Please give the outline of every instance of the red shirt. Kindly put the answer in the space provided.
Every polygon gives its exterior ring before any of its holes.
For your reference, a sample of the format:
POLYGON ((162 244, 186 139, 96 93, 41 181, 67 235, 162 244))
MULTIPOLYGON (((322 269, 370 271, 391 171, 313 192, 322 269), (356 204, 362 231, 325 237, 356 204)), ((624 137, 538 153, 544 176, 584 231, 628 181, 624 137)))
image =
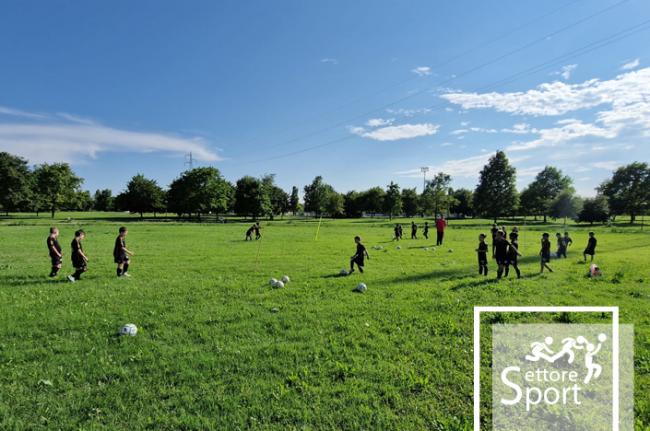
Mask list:
POLYGON ((436 228, 438 232, 444 232, 444 230, 447 224, 446 220, 443 218, 441 218, 436 220, 436 228))

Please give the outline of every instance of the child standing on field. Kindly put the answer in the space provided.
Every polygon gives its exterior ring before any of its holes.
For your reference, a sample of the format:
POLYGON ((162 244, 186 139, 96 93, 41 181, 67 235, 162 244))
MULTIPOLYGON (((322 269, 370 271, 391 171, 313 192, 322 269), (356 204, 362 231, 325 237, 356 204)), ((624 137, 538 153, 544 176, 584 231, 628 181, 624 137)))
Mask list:
POLYGON ((481 234, 479 236, 479 244, 476 250, 478 256, 479 274, 486 276, 488 275, 488 261, 487 256, 488 246, 485 240, 487 235, 481 234))
POLYGON ((85 233, 82 229, 75 232, 75 236, 71 243, 71 258, 73 266, 75 269, 75 273, 67 277, 70 282, 74 282, 80 280, 82 274, 87 271, 87 265, 88 259, 83 250, 83 246, 81 242, 85 237, 85 233))
POLYGON ((505 270, 505 276, 507 277, 509 274, 509 269, 511 265, 514 268, 518 279, 521 278, 520 270, 518 267, 518 258, 521 254, 518 249, 519 248, 518 239, 518 228, 514 226, 510 234, 509 233, 510 244, 508 248, 507 259, 505 270))
POLYGON ((411 226, 411 239, 417 239, 417 230, 418 228, 414 221, 413 223, 412 221, 411 226))
POLYGON ((394 239, 395 241, 399 241, 401 239, 400 230, 400 225, 398 224, 396 224, 394 228, 394 239))
POLYGON ((557 258, 558 258, 562 257, 567 258, 567 253, 566 255, 567 247, 565 240, 559 232, 557 233, 556 234, 557 246, 557 250, 556 254, 557 258))
POLYGON ((541 256, 540 265, 541 268, 540 273, 543 273, 545 268, 549 270, 550 273, 554 271, 547 265, 550 261, 551 255, 551 243, 549 239, 550 237, 549 233, 543 233, 541 243, 540 258, 541 256))
POLYGON ((568 249, 569 246, 572 245, 573 242, 568 232, 564 232, 564 237, 563 237, 566 248, 568 249))
POLYGON ((50 227, 50 233, 47 239, 47 244, 49 255, 51 259, 51 271, 48 277, 55 277, 58 273, 62 266, 62 249, 58 241, 59 231, 56 227, 50 227))
POLYGON ((355 236, 354 240, 356 244, 356 253, 351 257, 350 264, 350 270, 348 274, 352 274, 354 271, 355 262, 360 272, 363 273, 364 263, 364 257, 370 259, 367 251, 365 247, 361 242, 361 238, 359 236, 355 236))
POLYGON ((128 270, 130 262, 130 258, 134 253, 127 249, 125 239, 128 233, 127 227, 119 227, 119 233, 115 241, 114 252, 113 250, 114 261, 117 265, 117 269, 116 272, 118 277, 130 277, 128 270))
POLYGON ((256 222, 254 226, 254 230, 256 235, 256 240, 262 239, 261 238, 262 236, 260 230, 261 229, 260 224, 259 222, 256 222))
POLYGON ((423 232, 424 237, 428 240, 429 236, 428 237, 429 227, 428 222, 425 222, 423 232))
POLYGON ((497 277, 500 280, 506 267, 508 259, 508 248, 510 244, 506 239, 504 231, 498 230, 496 235, 495 244, 493 244, 494 254, 493 256, 498 264, 497 277))
POLYGON ((245 242, 246 241, 252 241, 252 235, 255 230, 255 225, 252 225, 246 232, 245 242))
POLYGON ((584 261, 585 263, 587 260, 587 255, 591 255, 591 260, 593 263, 595 252, 595 251, 597 244, 597 239, 595 238, 595 234, 592 230, 589 234, 588 244, 586 248, 583 253, 584 261))

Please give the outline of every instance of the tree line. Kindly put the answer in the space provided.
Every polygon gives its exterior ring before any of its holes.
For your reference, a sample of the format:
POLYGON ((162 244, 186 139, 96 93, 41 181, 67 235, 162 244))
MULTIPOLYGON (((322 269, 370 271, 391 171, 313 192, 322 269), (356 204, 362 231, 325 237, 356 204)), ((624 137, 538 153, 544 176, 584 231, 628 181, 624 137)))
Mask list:
POLYGON ((591 223, 604 222, 619 215, 629 215, 633 224, 638 215, 644 214, 650 203, 650 169, 647 163, 635 162, 619 168, 597 188, 597 195, 593 198, 583 199, 576 195, 572 179, 556 167, 546 166, 525 189, 519 192, 516 187, 516 171, 502 151, 497 151, 480 172, 478 184, 474 190, 451 188, 451 176, 441 172, 426 182, 424 189, 420 194, 415 188, 402 188, 393 181, 385 187, 373 187, 367 190, 339 193, 320 176, 304 187, 302 204, 296 185, 289 194, 276 185, 274 174, 260 177, 244 176, 232 184, 215 167, 199 167, 182 172, 165 190, 154 180, 139 174, 130 179, 122 192, 114 197, 110 189, 98 190, 93 195, 82 188, 83 180, 65 163, 42 164, 30 167, 25 159, 5 152, 0 153, 0 209, 5 212, 49 212, 53 218, 58 210, 127 211, 140 214, 168 212, 183 217, 200 219, 207 214, 228 214, 256 218, 306 213, 316 216, 345 217, 359 217, 363 215, 408 216, 441 214, 454 217, 488 217, 495 220, 510 216, 535 216, 546 221, 548 217, 570 219, 591 223))

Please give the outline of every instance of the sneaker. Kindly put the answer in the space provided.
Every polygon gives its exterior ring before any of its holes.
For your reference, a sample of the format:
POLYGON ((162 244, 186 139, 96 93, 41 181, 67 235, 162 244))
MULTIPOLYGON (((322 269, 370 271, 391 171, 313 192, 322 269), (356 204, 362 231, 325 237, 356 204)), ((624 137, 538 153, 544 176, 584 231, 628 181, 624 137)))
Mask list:
POLYGON ((122 274, 122 277, 130 277, 130 274, 125 272, 125 273, 122 274))
POLYGON ((68 276, 67 277, 67 278, 69 281, 74 283, 75 281, 76 283, 76 279, 71 275, 70 275, 68 276))

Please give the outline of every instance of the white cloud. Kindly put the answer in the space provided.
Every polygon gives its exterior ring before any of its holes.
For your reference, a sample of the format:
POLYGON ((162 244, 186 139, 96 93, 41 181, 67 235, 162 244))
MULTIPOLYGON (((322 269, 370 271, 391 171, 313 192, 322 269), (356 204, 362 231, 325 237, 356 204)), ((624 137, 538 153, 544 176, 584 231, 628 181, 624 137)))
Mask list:
POLYGON ((591 164, 594 168, 607 170, 612 171, 621 166, 621 163, 614 161, 602 161, 600 162, 596 162, 591 164))
POLYGON ((423 123, 419 124, 406 124, 382 127, 371 130, 367 130, 362 127, 352 127, 349 129, 351 133, 367 138, 380 141, 391 141, 403 139, 410 139, 423 136, 428 136, 436 134, 439 128, 439 125, 428 123, 423 123))
POLYGON ((444 147, 456 145, 454 143, 450 142, 444 142, 439 145, 442 147, 444 147))
POLYGON ((10 116, 27 118, 32 119, 44 119, 48 117, 44 114, 36 113, 32 113, 19 110, 3 106, 0 106, 0 115, 5 115, 10 116))
POLYGON ((570 79, 572 72, 579 66, 576 64, 569 64, 571 65, 566 65, 562 67, 559 71, 553 72, 552 75, 557 75, 561 76, 564 80, 566 80, 570 79))
POLYGON ((372 127, 376 127, 385 126, 389 125, 393 123, 394 119, 392 119, 372 118, 374 119, 369 119, 366 123, 367 126, 372 127))
POLYGON ((113 128, 68 114, 59 114, 55 116, 23 117, 39 121, 19 122, 0 122, 0 149, 25 157, 32 163, 59 161, 68 162, 78 162, 88 158, 96 158, 100 153, 113 151, 132 152, 163 152, 183 154, 191 151, 198 160, 209 161, 217 161, 222 159, 214 151, 210 149, 204 139, 197 137, 188 138, 162 133, 135 131, 113 128))
POLYGON ((451 135, 460 135, 465 134, 470 132, 479 133, 485 133, 489 134, 498 133, 498 130, 492 128, 472 127, 468 127, 470 128, 453 130, 450 134, 451 135))
POLYGON ((405 117, 411 117, 424 114, 431 112, 431 108, 426 108, 404 109, 406 108, 392 109, 390 108, 385 111, 394 115, 401 115, 405 117))
POLYGON ((453 135, 459 135, 467 133, 470 130, 466 129, 457 129, 452 131, 448 134, 453 135))
POLYGON ((559 127, 538 130, 540 137, 535 140, 523 143, 515 143, 507 148, 508 151, 518 151, 529 150, 544 147, 552 147, 557 146, 578 138, 589 137, 597 137, 610 139, 616 137, 618 132, 612 129, 599 127, 593 124, 585 123, 579 120, 573 119, 569 119, 556 122, 559 127))
POLYGON ((625 71, 630 70, 637 68, 640 64, 640 60, 641 59, 637 58, 629 61, 627 61, 622 65, 620 69, 625 71))
POLYGON ((431 68, 427 66, 418 66, 410 71, 420 76, 426 76, 431 74, 431 68))
POLYGON ((339 63, 338 59, 332 58, 323 58, 319 61, 322 63, 324 63, 336 65, 339 63))
POLYGON ((520 134, 524 134, 537 133, 537 129, 532 129, 530 125, 531 124, 523 123, 516 123, 518 124, 514 124, 511 128, 505 128, 501 129, 501 132, 505 133, 520 134))

